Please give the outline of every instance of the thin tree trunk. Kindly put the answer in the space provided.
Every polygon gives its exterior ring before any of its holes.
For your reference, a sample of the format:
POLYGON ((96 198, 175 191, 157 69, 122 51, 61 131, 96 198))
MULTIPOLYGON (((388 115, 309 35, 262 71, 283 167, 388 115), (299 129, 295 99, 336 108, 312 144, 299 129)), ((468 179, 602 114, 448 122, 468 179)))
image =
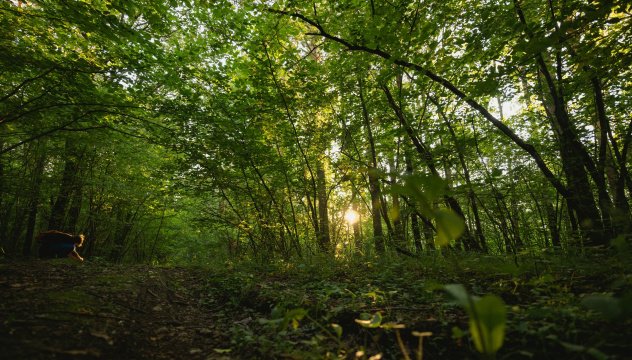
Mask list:
MULTIPOLYGON (((573 207, 579 218, 579 223, 588 237, 589 245, 608 245, 609 239, 613 235, 609 217, 612 206, 612 202, 607 192, 604 175, 595 164, 579 139, 567 113, 564 98, 563 90, 560 85, 562 80, 562 64, 559 52, 556 57, 558 87, 555 83, 542 54, 537 54, 536 59, 540 72, 545 79, 552 102, 554 119, 559 130, 560 148, 562 154, 563 168, 569 180, 575 183, 569 188, 573 194, 568 200, 569 207, 573 207), (591 176, 596 186, 599 199, 599 211, 591 192, 586 169, 591 176)), ((514 5, 521 23, 528 25, 518 1, 514 0, 514 5)), ((529 28, 525 29, 530 40, 534 37, 529 28)))
POLYGON ((520 218, 518 209, 518 205, 514 194, 510 199, 511 210, 510 217, 512 227, 512 231, 514 235, 514 242, 516 247, 520 247, 524 246, 522 238, 520 234, 520 218))
POLYGON ((77 181, 75 184, 72 199, 68 213, 68 221, 66 227, 67 231, 73 234, 78 231, 77 227, 79 218, 81 213, 81 209, 83 200, 83 185, 77 181))
POLYGON ((268 60, 268 66, 275 86, 283 104, 287 118, 292 127, 294 137, 295 141, 305 163, 305 165, 310 175, 310 181, 312 189, 312 193, 315 194, 314 203, 308 200, 308 206, 312 213, 312 219, 314 228, 317 234, 319 230, 319 225, 317 215, 316 205, 315 203, 318 190, 317 189, 317 180, 313 172, 312 167, 306 153, 300 140, 300 137, 297 130, 295 122, 291 114, 289 106, 281 87, 277 79, 276 73, 275 73, 272 60, 268 51, 267 45, 263 42, 263 46, 268 60))
POLYGON ((263 176, 254 162, 252 158, 249 158, 250 164, 257 175, 259 179, 261 184, 269 196, 271 201, 274 206, 275 210, 276 210, 282 225, 283 225, 288 233, 292 234, 292 233, 285 219, 281 206, 277 201, 273 193, 266 183, 263 176))
MULTIPOLYGON (((437 100, 432 96, 428 94, 428 99, 436 106, 439 111, 439 113, 443 119, 445 124, 449 131, 456 149, 459 160, 464 172, 464 177, 468 188, 467 193, 468 198, 474 216, 475 224, 475 236, 484 253, 488 253, 489 251, 483 231, 477 204, 475 197, 474 188, 471 179, 469 170, 462 149, 458 144, 456 134, 451 123, 437 100)), ((499 101, 499 107, 500 105, 500 99, 499 101)))
POLYGON ((352 201, 352 209, 358 217, 354 224, 353 225, 354 242, 356 251, 358 252, 362 250, 362 238, 360 233, 360 229, 361 219, 357 203, 356 201, 352 201))
MULTIPOLYGON (((590 239, 592 245, 602 245, 607 242, 608 232, 604 228, 602 220, 593 199, 589 199, 587 194, 578 193, 572 194, 551 171, 533 145, 526 143, 501 121, 496 118, 484 107, 445 79, 435 74, 428 69, 421 66, 393 56, 377 48, 373 49, 362 45, 353 44, 346 40, 338 37, 327 32, 319 22, 312 20, 299 12, 291 13, 279 10, 267 9, 271 12, 288 16, 299 19, 315 27, 318 32, 310 34, 320 36, 340 44, 350 51, 360 51, 376 55, 387 60, 391 60, 394 64, 415 70, 460 98, 486 118, 494 126, 500 130, 516 144, 530 155, 549 182, 557 189, 559 193, 567 199, 569 206, 574 208, 582 220, 582 224, 590 239), (578 195, 577 199, 573 198, 578 195)), ((594 164, 586 152, 576 138, 569 133, 563 137, 572 140, 569 144, 560 144, 564 146, 569 145, 573 147, 573 152, 579 155, 577 159, 584 164, 576 166, 586 166, 593 176, 597 185, 601 204, 605 203, 609 198, 603 196, 605 188, 603 179, 598 178, 594 164)), ((514 0, 514 6, 519 12, 521 21, 526 24, 517 0, 514 0)), ((563 115, 564 110, 557 106, 559 112, 555 116, 562 121, 569 120, 557 115, 563 115)), ((570 130, 570 127, 563 126, 564 131, 570 130)), ((576 170, 583 171, 583 167, 576 170)))
MULTIPOLYGON (((393 241, 395 244, 397 246, 405 248, 405 244, 404 239, 402 228, 401 213, 400 203, 398 194, 393 193, 391 197, 392 201, 392 207, 390 212, 393 222, 393 241)), ((397 170, 393 159, 389 159, 389 168, 391 173, 390 178, 391 184, 396 184, 397 180, 395 174, 397 170)))
POLYGON ((66 140, 66 158, 61 183, 57 197, 51 210, 51 216, 49 220, 48 227, 49 230, 55 230, 68 231, 66 224, 66 217, 73 190, 77 181, 77 175, 79 168, 80 157, 76 149, 71 140, 66 140))
POLYGON ((560 235, 559 230, 557 224, 557 213, 554 208, 550 200, 548 198, 545 200, 545 204, 548 222, 548 227, 550 232, 551 238, 551 244, 554 248, 558 248, 561 246, 560 235))
MULTIPOLYGON (((423 251, 420 228, 419 227, 419 222, 416 213, 412 212, 410 215, 411 223, 411 228, 413 236, 413 241, 415 248, 419 253, 423 251)), ((404 152, 405 159, 406 165, 406 172, 408 175, 412 175, 414 171, 411 156, 411 152, 406 145, 404 152)))
MULTIPOLYGON (((434 238, 434 230, 428 221, 423 221, 423 218, 421 222, 421 227, 425 240, 428 249, 435 249, 434 238)), ((421 215, 417 214, 420 218, 421 218, 421 215)))
POLYGON ((359 94, 363 115, 365 125, 369 141, 371 161, 368 172, 369 182, 369 190, 371 197, 371 205, 373 232, 373 235, 376 253, 383 253, 385 250, 385 245, 382 226, 381 205, 381 189, 379 184, 379 180, 377 176, 378 171, 377 166, 377 159, 374 140, 367 110, 363 95, 363 89, 362 80, 359 78, 359 94))
MULTIPOLYGON (((597 76, 591 76, 590 81, 592 87, 597 117, 594 128, 599 129, 598 143, 599 147, 599 156, 597 166, 597 174, 603 178, 604 173, 608 174, 608 178, 612 182, 611 187, 613 195, 613 201, 609 204, 608 199, 601 205, 606 207, 607 211, 603 216, 611 216, 615 232, 623 233, 627 232, 626 228, 632 220, 632 215, 625 194, 624 190, 619 188, 620 184, 615 180, 617 171, 614 168, 614 162, 610 161, 612 157, 610 147, 614 152, 615 156, 619 165, 619 176, 627 177, 626 158, 621 156, 616 142, 611 135, 610 121, 606 113, 605 105, 601 81, 597 76), (614 205, 614 209, 610 208, 614 205)), ((549 0, 549 6, 556 32, 561 32, 555 17, 555 10, 553 6, 553 2, 549 0)), ((570 42, 564 41, 567 50, 572 58, 578 58, 578 55, 570 42)), ((582 64, 582 70, 587 74, 592 74, 597 73, 587 64, 582 64)), ((600 203, 604 201, 605 183, 600 193, 600 203)))
MULTIPOLYGON (((287 173, 287 171, 283 171, 285 181, 288 200, 292 214, 293 233, 291 233, 290 248, 294 248, 297 256, 302 257, 297 225, 296 211, 295 208, 291 193, 291 183, 287 173)), ((281 159, 282 153, 278 145, 278 140, 275 144, 278 154, 281 159)))
MULTIPOLYGON (((414 133, 412 128, 408 124, 402 111, 395 102, 387 86, 382 86, 382 89, 387 97, 391 108, 394 110, 401 125, 406 131, 415 148, 434 176, 441 177, 433 161, 433 155, 429 152, 427 148, 414 133)), ((462 237, 466 250, 482 250, 479 244, 472 240, 471 234, 468 226, 464 220, 465 228, 464 234, 462 237)), ((460 217, 465 220, 464 214, 457 200, 452 195, 444 195, 444 199, 449 207, 460 217)))
MULTIPOLYGON (((4 163, 3 158, 4 157, 0 156, 0 250, 2 250, 2 247, 5 242, 5 231, 7 227, 8 213, 3 207, 4 203, 5 194, 4 183, 4 163)), ((0 154, 4 148, 4 143, 0 140, 0 154)))
POLYGON ((40 192, 45 160, 46 158, 44 154, 39 154, 39 155, 31 183, 33 187, 30 195, 29 206, 30 208, 27 223, 27 227, 23 247, 23 256, 26 257, 30 256, 33 243, 32 241, 34 236, 36 222, 40 197, 40 192))
POLYGON ((331 241, 329 229, 329 225, 328 210, 325 172, 320 162, 317 167, 318 193, 319 225, 318 243, 322 251, 326 252, 331 250, 331 241))
POLYGON ((86 239, 88 239, 83 250, 84 256, 88 257, 92 256, 94 251, 97 240, 101 240, 100 236, 98 233, 98 222, 97 218, 101 206, 95 203, 95 198, 94 189, 89 187, 88 204, 89 208, 86 239))

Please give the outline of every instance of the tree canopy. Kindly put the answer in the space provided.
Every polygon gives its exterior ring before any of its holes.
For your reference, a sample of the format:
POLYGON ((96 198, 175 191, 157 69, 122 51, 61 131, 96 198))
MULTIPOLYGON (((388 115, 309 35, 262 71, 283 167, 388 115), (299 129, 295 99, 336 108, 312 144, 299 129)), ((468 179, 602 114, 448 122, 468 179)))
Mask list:
POLYGON ((11 0, 0 3, 0 247, 4 253, 32 254, 34 233, 50 229, 87 234, 87 255, 118 261, 163 261, 180 259, 191 251, 202 258, 223 254, 267 259, 311 256, 322 252, 345 256, 398 252, 407 257, 441 248, 495 254, 545 249, 576 252, 630 239, 632 181, 629 173, 632 132, 630 107, 631 9, 627 1, 368 1, 307 2, 303 1, 95 1, 81 2, 11 0))
POLYGON ((0 2, 0 286, 0 343, 14 358, 68 357, 78 355, 207 359, 229 355, 239 358, 407 358, 413 341, 421 360, 425 338, 431 354, 448 358, 624 358, 630 351, 632 204, 632 6, 628 0, 368 0, 305 1, 193 0, 9 0, 0 2), (54 233, 55 239, 85 239, 74 260, 35 261, 38 234, 50 229, 77 236, 54 233), (403 333, 404 323, 415 331, 403 333))

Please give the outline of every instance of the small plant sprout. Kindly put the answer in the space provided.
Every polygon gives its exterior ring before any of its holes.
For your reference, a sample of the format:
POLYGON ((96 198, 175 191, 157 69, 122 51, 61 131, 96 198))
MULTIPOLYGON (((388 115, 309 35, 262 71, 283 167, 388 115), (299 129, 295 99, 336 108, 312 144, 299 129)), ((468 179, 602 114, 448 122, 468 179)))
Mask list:
POLYGON ((382 319, 382 315, 378 312, 369 320, 361 320, 355 319, 355 322, 366 328, 376 328, 380 326, 382 319))
POLYGON ((469 330, 477 350, 487 358, 493 358, 495 354, 502 346, 504 339, 507 320, 507 312, 504 302, 498 297, 494 295, 487 295, 481 298, 477 296, 470 295, 461 284, 450 284, 443 286, 443 289, 453 300, 467 311, 470 318, 469 323, 469 330))
POLYGON ((426 337, 432 336, 434 334, 431 332, 421 332, 413 331, 411 335, 419 337, 419 344, 417 356, 417 360, 422 360, 423 358, 423 338, 426 337))
POLYGON ((411 360, 408 354, 408 352, 402 341, 399 329, 405 328, 405 325, 401 324, 385 324, 379 327, 386 329, 394 329, 396 333, 396 336, 398 344, 406 360, 411 360))

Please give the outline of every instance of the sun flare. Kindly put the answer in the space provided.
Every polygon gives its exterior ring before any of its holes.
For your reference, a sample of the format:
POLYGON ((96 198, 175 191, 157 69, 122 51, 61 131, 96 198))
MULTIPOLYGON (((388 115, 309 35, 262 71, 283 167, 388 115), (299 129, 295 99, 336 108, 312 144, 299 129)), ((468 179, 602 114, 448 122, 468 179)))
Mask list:
POLYGON ((345 220, 350 224, 355 224, 358 220, 359 218, 358 213, 351 209, 347 211, 344 216, 345 220))

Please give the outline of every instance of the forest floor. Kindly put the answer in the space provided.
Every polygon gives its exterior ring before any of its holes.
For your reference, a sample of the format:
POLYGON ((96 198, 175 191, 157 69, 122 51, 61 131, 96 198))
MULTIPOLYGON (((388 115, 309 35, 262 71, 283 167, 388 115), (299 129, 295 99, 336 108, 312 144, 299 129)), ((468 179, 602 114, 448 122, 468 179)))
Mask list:
POLYGON ((471 295, 494 294, 503 301, 507 310, 506 334, 496 359, 632 359, 632 279, 629 266, 618 261, 593 259, 555 261, 541 260, 519 267, 489 257, 485 259, 463 258, 456 262, 427 259, 423 263, 399 260, 315 263, 237 264, 227 261, 215 266, 160 267, 137 265, 117 265, 67 259, 42 261, 0 260, 0 357, 8 359, 198 359, 301 358, 419 359, 419 335, 424 332, 423 359, 471 359, 484 358, 478 354, 468 331, 468 313, 448 298, 439 283, 461 283, 471 295))
POLYGON ((147 266, 128 266, 106 265, 65 259, 61 260, 8 261, 0 263, 0 348, 4 359, 79 359, 83 358, 124 359, 202 359, 223 357, 217 350, 230 348, 230 339, 215 325, 218 319, 216 314, 200 303, 200 289, 204 281, 197 272, 182 268, 159 268, 147 266))

